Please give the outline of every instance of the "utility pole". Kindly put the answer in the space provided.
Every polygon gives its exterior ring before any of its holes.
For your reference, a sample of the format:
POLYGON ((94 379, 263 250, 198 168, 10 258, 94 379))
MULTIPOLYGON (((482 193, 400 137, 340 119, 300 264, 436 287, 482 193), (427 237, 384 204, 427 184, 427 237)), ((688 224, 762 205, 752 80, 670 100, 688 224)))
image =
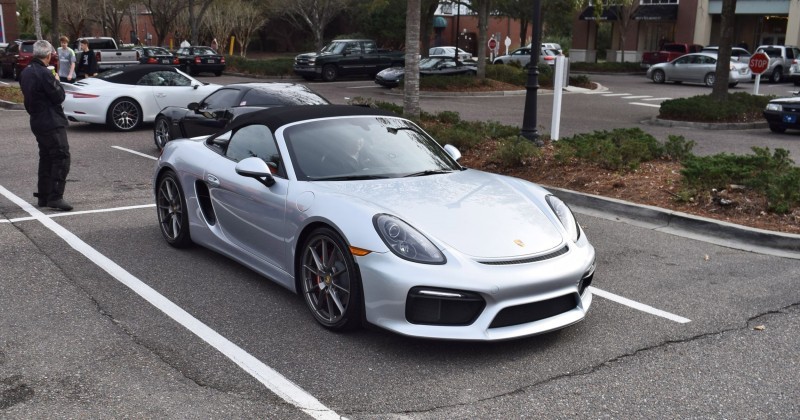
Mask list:
POLYGON ((543 145, 539 138, 539 134, 537 130, 537 98, 539 85, 538 80, 538 66, 541 47, 541 0, 534 0, 533 5, 533 33, 530 52, 531 56, 528 68, 528 77, 526 85, 526 97, 524 110, 522 127, 520 135, 525 138, 536 143, 538 145, 543 145))

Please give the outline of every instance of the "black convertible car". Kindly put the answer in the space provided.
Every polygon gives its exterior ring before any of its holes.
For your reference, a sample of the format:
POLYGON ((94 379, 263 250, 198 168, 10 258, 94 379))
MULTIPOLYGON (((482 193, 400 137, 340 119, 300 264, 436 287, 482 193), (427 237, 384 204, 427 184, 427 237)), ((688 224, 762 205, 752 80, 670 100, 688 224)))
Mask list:
POLYGON ((227 126, 234 117, 261 109, 279 106, 296 105, 327 105, 331 103, 325 98, 301 84, 273 82, 259 83, 232 84, 222 87, 206 97, 200 102, 189 103, 187 107, 166 107, 156 116, 154 128, 154 142, 160 151, 170 139, 203 136, 215 133, 227 126))
MULTIPOLYGON (((419 72, 421 77, 436 75, 473 75, 477 74, 477 64, 473 62, 466 63, 456 59, 452 56, 430 56, 419 61, 419 72)), ((404 77, 404 67, 390 67, 378 73, 375 78, 375 83, 390 88, 398 86, 404 77)))

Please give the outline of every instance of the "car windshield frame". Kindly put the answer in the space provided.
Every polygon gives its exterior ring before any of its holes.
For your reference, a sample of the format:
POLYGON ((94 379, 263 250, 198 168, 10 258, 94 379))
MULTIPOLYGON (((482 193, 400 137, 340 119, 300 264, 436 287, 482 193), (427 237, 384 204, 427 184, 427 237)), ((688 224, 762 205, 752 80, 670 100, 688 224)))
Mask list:
POLYGON ((277 135, 284 140, 296 179, 300 181, 330 181, 401 178, 411 175, 435 175, 463 169, 436 141, 411 121, 398 117, 374 116, 349 116, 304 121, 291 124, 279 129, 277 135), (357 159, 354 165, 350 159, 357 159))

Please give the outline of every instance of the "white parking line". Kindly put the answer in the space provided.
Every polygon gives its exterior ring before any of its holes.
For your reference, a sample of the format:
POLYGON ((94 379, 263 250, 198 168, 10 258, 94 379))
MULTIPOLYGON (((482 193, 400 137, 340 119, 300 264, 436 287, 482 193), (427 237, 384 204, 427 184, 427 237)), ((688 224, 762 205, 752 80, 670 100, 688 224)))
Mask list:
POLYGON ((661 105, 659 104, 651 104, 643 103, 631 102, 628 104, 635 105, 650 107, 660 108, 661 105))
POLYGON ((652 97, 649 95, 644 95, 642 96, 627 96, 620 99, 624 99, 629 100, 632 99, 650 98, 652 97))
POLYGON ((245 351, 197 319, 96 250, 33 206, 0 185, 0 194, 16 204, 61 238, 77 251, 171 318, 219 351, 285 401, 316 419, 342 419, 339 415, 325 406, 314 397, 282 375, 245 351))
POLYGON ((659 98, 655 98, 643 99, 645 101, 657 101, 670 100, 673 98, 667 97, 663 97, 659 98))
MULTIPOLYGON (((79 211, 63 212, 48 214, 44 214, 45 217, 59 217, 81 215, 85 214, 100 213, 120 211, 135 209, 148 208, 155 207, 155 204, 148 204, 144 205, 140 205, 103 209, 79 211)), ((0 223, 13 223, 26 221, 37 220, 37 217, 19 217, 21 218, 7 219, 0 219, 0 223)))
POLYGON ((155 157, 133 150, 118 146, 110 146, 113 148, 127 152, 144 157, 150 159, 154 160, 158 160, 158 157, 155 157))
POLYGON ((641 311, 643 311, 658 316, 663 317, 678 323, 687 323, 692 321, 688 319, 665 311, 663 311, 652 307, 614 294, 609 292, 604 291, 593 286, 588 286, 592 294, 605 298, 641 311))
POLYGON ((383 88, 382 86, 374 85, 372 86, 351 86, 346 88, 351 89, 366 89, 379 88, 383 88))
POLYGON ((609 94, 603 94, 602 96, 608 97, 625 96, 629 96, 632 94, 624 93, 613 93, 609 94))

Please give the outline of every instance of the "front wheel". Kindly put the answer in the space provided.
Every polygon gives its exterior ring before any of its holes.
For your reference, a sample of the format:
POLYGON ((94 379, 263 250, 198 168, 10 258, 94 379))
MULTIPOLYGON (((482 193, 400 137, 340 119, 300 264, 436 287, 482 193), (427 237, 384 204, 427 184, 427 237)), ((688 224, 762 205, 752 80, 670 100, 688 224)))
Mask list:
POLYGON ((323 67, 322 74, 322 80, 326 82, 331 82, 336 80, 337 76, 337 70, 336 66, 332 65, 327 65, 323 67))
POLYGON ((715 73, 709 73, 705 76, 704 81, 705 85, 709 87, 713 87, 714 83, 715 83, 716 77, 715 73))
POLYGON ((729 88, 732 88, 738 85, 738 82, 732 82, 728 84, 729 88))
POLYGON ((660 84, 664 83, 666 79, 664 71, 660 70, 656 70, 652 73, 651 77, 653 82, 659 84, 660 84))
POLYGON ((300 276, 300 286, 306 305, 318 323, 333 331, 341 331, 353 329, 360 325, 362 308, 360 280, 349 248, 337 233, 329 228, 319 228, 311 233, 300 249, 300 260, 296 271, 300 276))
POLYGON ((190 245, 192 242, 190 237, 188 215, 185 198, 176 174, 170 171, 163 174, 159 179, 157 186, 156 201, 158 221, 162 235, 168 244, 177 248, 184 248, 190 245))
POLYGON ((777 133, 784 133, 786 130, 786 128, 782 126, 773 124, 770 124, 769 127, 772 132, 777 133))
POLYGON ((129 131, 135 129, 142 122, 142 113, 141 108, 137 102, 130 98, 121 98, 114 101, 109 108, 107 118, 108 124, 118 131, 129 131))
POLYGON ((169 123, 166 117, 160 115, 156 118, 154 129, 154 141, 156 146, 159 151, 163 149, 168 141, 170 140, 170 128, 169 123))
POLYGON ((770 82, 775 83, 780 83, 782 80, 782 68, 780 67, 776 67, 773 71, 770 76, 770 82))

